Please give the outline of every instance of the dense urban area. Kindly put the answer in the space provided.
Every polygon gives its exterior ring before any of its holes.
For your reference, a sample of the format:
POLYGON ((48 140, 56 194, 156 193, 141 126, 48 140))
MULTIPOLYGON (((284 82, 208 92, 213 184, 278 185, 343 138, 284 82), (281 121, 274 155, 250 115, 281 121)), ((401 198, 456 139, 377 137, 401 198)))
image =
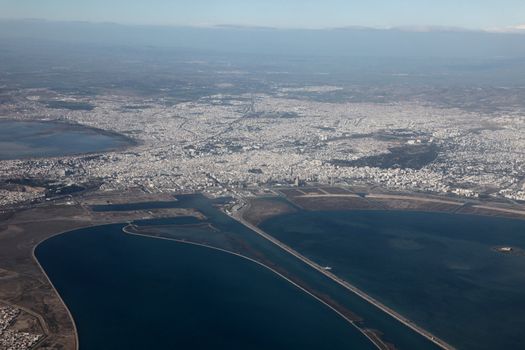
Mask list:
POLYGON ((26 89, 11 93, 9 102, 1 105, 0 114, 3 118, 25 120, 55 120, 78 124, 123 134, 137 142, 132 147, 107 153, 38 159, 4 160, 0 162, 0 178, 5 181, 0 192, 0 206, 10 206, 50 197, 45 187, 18 180, 38 179, 46 184, 58 184, 66 189, 72 186, 83 187, 95 184, 102 190, 122 190, 132 187, 140 187, 151 192, 174 192, 209 191, 221 194, 234 194, 235 190, 255 186, 300 185, 310 183, 345 185, 358 183, 377 185, 390 190, 423 192, 471 197, 494 197, 518 201, 525 200, 525 157, 523 153, 525 117, 519 112, 494 113, 442 107, 417 101, 376 103, 327 102, 320 99, 301 99, 293 95, 299 92, 322 96, 342 89, 340 86, 277 87, 272 94, 220 94, 205 96, 189 102, 167 103, 161 98, 147 98, 115 93, 90 98, 60 94, 48 89, 26 89))
POLYGON ((31 348, 42 339, 43 335, 29 332, 17 329, 17 323, 21 317, 21 310, 17 308, 0 304, 0 348, 7 350, 22 350, 31 348))
POLYGON ((227 26, 208 27, 132 26, 109 23, 0 20, 0 350, 116 348, 208 348, 214 345, 255 348, 306 348, 320 348, 302 335, 314 335, 326 348, 347 347, 337 325, 323 316, 303 317, 302 309, 287 303, 278 286, 240 277, 256 268, 298 288, 337 313, 333 322, 349 321, 340 327, 379 349, 475 349, 512 348, 523 343, 522 290, 525 252, 521 235, 525 213, 525 33, 503 33, 447 28, 338 28, 314 30, 227 26), (280 295, 276 310, 295 316, 277 326, 260 314, 249 324, 253 310, 270 311, 267 295, 280 295), (297 333, 289 333, 282 325, 297 326, 297 333), (221 316, 231 312, 232 324, 221 316))

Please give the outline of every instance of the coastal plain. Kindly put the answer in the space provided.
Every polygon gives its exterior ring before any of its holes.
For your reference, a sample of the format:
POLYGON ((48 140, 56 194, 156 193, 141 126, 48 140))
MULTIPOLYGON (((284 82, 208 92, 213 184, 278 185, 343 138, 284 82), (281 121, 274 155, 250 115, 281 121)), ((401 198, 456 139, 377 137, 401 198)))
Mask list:
MULTIPOLYGON (((503 218, 494 209, 491 216, 473 214, 476 204, 459 202, 444 198, 407 196, 400 194, 370 194, 350 195, 351 201, 335 201, 331 204, 318 200, 328 192, 309 188, 305 190, 294 189, 294 205, 300 203, 309 209, 285 210, 279 215, 268 217, 258 224, 262 230, 307 258, 389 306, 411 321, 457 348, 472 349, 519 348, 524 341, 521 330, 524 326, 517 310, 524 310, 522 288, 525 284, 523 253, 525 225, 523 213, 517 220, 517 210, 509 213, 509 219, 503 218), (355 210, 348 210, 352 202, 355 210), (371 199, 365 206, 365 198, 371 199)), ((255 209, 267 206, 272 199, 252 200, 255 209)), ((248 216, 259 211, 249 208, 248 216)))
MULTIPOLYGON (((2 225, 0 229, 0 267, 3 271, 0 289, 0 300, 31 311, 40 319, 45 333, 39 348, 54 348, 73 349, 76 345, 76 332, 70 315, 33 255, 33 250, 40 242, 59 233, 86 227, 116 223, 135 222, 129 229, 132 234, 165 238, 208 245, 250 257, 274 269, 319 297, 358 325, 363 321, 362 330, 386 349, 396 345, 388 331, 368 326, 366 315, 340 303, 338 297, 330 297, 306 280, 284 266, 271 255, 261 253, 261 243, 246 242, 246 236, 233 237, 230 230, 208 221, 210 215, 218 215, 212 207, 196 209, 197 204, 179 199, 167 194, 150 194, 138 189, 125 193, 119 192, 78 196, 72 201, 60 200, 30 209, 2 214, 2 225), (96 210, 103 207, 114 208, 119 210, 96 210)), ((466 202, 447 198, 396 193, 364 193, 362 188, 323 187, 281 188, 263 196, 245 198, 247 205, 237 211, 248 221, 256 225, 284 214, 291 214, 306 210, 315 212, 338 209, 351 212, 357 210, 391 210, 483 214, 490 213, 497 216, 525 217, 523 210, 515 206, 511 208, 484 204, 480 211, 476 210, 480 203, 466 202)), ((215 201, 226 212, 231 211, 231 201, 215 201)))
MULTIPOLYGON (((259 266, 290 295, 299 291, 304 302, 320 311, 354 339, 380 349, 427 349, 478 348, 487 335, 505 337, 510 345, 522 340, 512 327, 502 330, 492 322, 503 314, 510 321, 524 312, 519 285, 513 298, 516 314, 491 313, 478 338, 472 327, 476 322, 459 317, 444 325, 447 304, 438 311, 428 301, 449 297, 457 286, 479 284, 451 306, 477 305, 480 310, 468 310, 482 322, 493 303, 478 303, 487 291, 498 297, 519 281, 524 248, 519 238, 500 231, 489 222, 522 222, 525 217, 525 90, 523 86, 524 61, 497 57, 410 59, 390 57, 326 57, 321 49, 312 57, 299 57, 296 52, 264 54, 207 51, 166 47, 98 44, 94 43, 19 40, 0 38, 0 147, 0 314, 8 332, 0 331, 0 341, 22 333, 19 349, 74 349, 82 345, 82 334, 108 334, 97 330, 96 318, 119 316, 114 312, 103 313, 112 306, 92 281, 114 282, 115 290, 126 290, 133 276, 154 277, 155 268, 143 273, 143 263, 165 272, 168 266, 189 281, 203 282, 214 268, 202 261, 209 254, 229 261, 226 271, 240 261, 259 266), (99 256, 112 265, 111 248, 124 255, 128 242, 139 259, 141 242, 150 247, 149 258, 121 267, 123 279, 105 279, 103 264, 91 271, 99 256), (476 255, 496 263, 490 273, 474 275, 472 267, 461 260, 476 255), (90 308, 84 293, 75 293, 74 286, 100 293, 102 309, 90 308), (410 274, 433 264, 442 277, 434 287, 425 282, 436 274, 423 272, 417 282, 410 274), (426 228, 417 234, 409 222, 425 220, 445 229, 441 236, 426 228), (484 243, 475 234, 460 240, 478 221, 484 223, 484 243), (439 269, 442 256, 449 258, 449 276, 439 269), (74 322, 95 309, 99 311, 90 322, 74 322), (91 242, 94 253, 83 251, 78 243, 91 242), (497 266, 504 260, 509 268, 504 274, 497 266), (169 249, 181 254, 171 261, 169 249), (400 288, 395 279, 401 276, 405 282, 400 288), (388 271, 385 285, 377 282, 388 271), (154 256, 157 248, 167 254, 154 256)), ((123 327, 114 334, 141 334, 132 324, 112 322, 123 327)), ((251 265, 238 275, 241 284, 260 269, 251 265)), ((211 309, 222 303, 227 293, 217 293, 217 299, 205 298, 211 309)), ((115 303, 124 311, 139 298, 119 299, 115 303)), ((193 292, 184 283, 175 290, 182 299, 193 292)), ((170 292, 174 276, 168 270, 165 289, 170 292)), ((240 29, 221 29, 231 34, 244 32, 240 29)), ((160 304, 163 299, 145 290, 160 304)), ((160 294, 164 286, 154 280, 160 294)), ((498 344, 491 338, 482 345, 498 344)))
MULTIPOLYGON (((63 201, 18 211, 7 211, 1 214, 0 229, 0 302, 13 306, 22 310, 28 310, 38 321, 42 330, 42 338, 38 344, 38 349, 76 349, 77 344, 75 327, 71 316, 42 269, 33 255, 34 248, 41 242, 55 235, 75 229, 106 224, 125 222, 136 219, 193 215, 192 210, 178 209, 165 209, 142 211, 135 211, 116 213, 94 213, 88 209, 87 203, 106 203, 111 197, 117 201, 126 200, 126 194, 108 194, 97 199, 88 196, 84 198, 86 204, 70 203, 63 201)), ((139 192, 129 191, 127 199, 151 201, 151 196, 139 192)), ((155 195, 155 200, 163 200, 165 197, 155 195)))

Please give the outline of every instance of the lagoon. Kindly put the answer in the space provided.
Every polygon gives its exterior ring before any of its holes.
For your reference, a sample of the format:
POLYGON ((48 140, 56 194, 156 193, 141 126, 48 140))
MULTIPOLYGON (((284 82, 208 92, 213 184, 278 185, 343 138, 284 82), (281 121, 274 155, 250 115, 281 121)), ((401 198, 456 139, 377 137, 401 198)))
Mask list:
POLYGON ((350 324, 327 307, 266 268, 237 256, 207 248, 147 237, 129 235, 122 232, 122 225, 109 225, 74 231, 51 238, 37 247, 36 256, 60 293, 73 315, 78 329, 81 350, 126 349, 340 349, 374 349, 369 340, 350 324))
POLYGON ((56 157, 89 153, 104 152, 124 148, 134 144, 130 139, 122 135, 92 128, 59 122, 49 121, 28 121, 0 120, 0 160, 22 159, 31 158, 56 157))
POLYGON ((386 211, 302 211, 269 219, 261 225, 264 230, 322 266, 331 266, 333 272, 454 346, 463 349, 521 349, 525 343, 525 317, 525 228, 525 221, 491 217, 437 213, 386 211), (502 246, 515 247, 515 254, 504 254, 493 249, 502 246))
MULTIPOLYGON (((175 201, 167 202, 135 203, 95 206, 91 209, 98 211, 119 211, 160 208, 193 208, 201 212, 206 218, 197 225, 195 219, 182 217, 178 218, 145 221, 139 220, 134 223, 142 227, 141 232, 187 241, 196 241, 239 252, 272 267, 317 295, 329 301, 343 311, 352 313, 360 320, 355 324, 362 329, 379 331, 384 341, 395 345, 397 349, 439 349, 436 345, 361 298, 341 286, 230 217, 214 207, 219 201, 207 198, 200 194, 176 196, 175 201)), ((109 244, 107 239, 101 240, 99 244, 86 245, 69 238, 73 233, 67 233, 44 242, 36 250, 37 256, 73 313, 75 319, 84 317, 83 313, 92 312, 92 318, 108 318, 115 321, 114 315, 105 313, 103 309, 83 307, 84 303, 89 306, 89 295, 84 292, 89 289, 90 258, 98 259, 98 252, 108 255, 118 251, 119 246, 126 250, 127 239, 120 241, 125 234, 119 230, 123 227, 117 224, 115 233, 109 236, 114 244, 109 244), (46 256, 41 255, 43 247, 50 247, 46 256), (79 288, 70 287, 80 282, 79 288), (71 269, 69 273, 64 274, 64 269, 71 269), (82 268, 85 260, 88 266, 82 268), (52 246, 48 246, 49 242, 54 242, 52 246), (68 292, 69 287, 75 289, 68 292)), ((171 252, 164 257, 155 250, 145 255, 152 264, 157 259, 172 260, 177 264, 183 263, 171 252)), ((171 243, 167 246, 182 244, 180 243, 141 236, 128 236, 141 239, 137 242, 156 241, 155 246, 171 243)), ((135 265, 125 262, 112 272, 117 274, 129 275, 128 267, 132 272, 135 265)), ((122 295, 112 292, 122 287, 111 285, 98 293, 113 295, 118 299, 122 295)), ((157 295, 160 304, 168 307, 172 300, 167 295, 157 295)), ((104 325, 94 321, 91 325, 93 332, 104 325)), ((135 285, 126 279, 122 281, 128 290, 135 285)), ((135 302, 133 298, 128 298, 122 302, 131 306, 135 302)), ((203 267, 191 270, 197 274, 207 271, 203 267)), ((212 272, 215 265, 212 258, 208 267, 212 272)), ((259 285, 257 280, 246 278, 248 282, 254 281, 255 288, 259 285)), ((154 277, 156 269, 153 268, 147 272, 154 277)), ((192 295, 193 289, 186 289, 185 295, 192 295)), ((95 271, 104 270, 104 265, 100 265, 95 271)), ((93 238, 107 235, 99 232, 93 238)), ((131 256, 141 264, 141 260, 136 256, 131 256)), ((215 301, 221 303, 220 295, 215 301)), ((210 276, 209 272, 199 276, 210 276)), ((347 327, 354 329, 348 322, 347 327)), ((158 284, 157 289, 163 288, 158 284)), ((146 284, 149 277, 145 277, 146 284)), ((338 317, 334 311, 333 316, 338 317)))

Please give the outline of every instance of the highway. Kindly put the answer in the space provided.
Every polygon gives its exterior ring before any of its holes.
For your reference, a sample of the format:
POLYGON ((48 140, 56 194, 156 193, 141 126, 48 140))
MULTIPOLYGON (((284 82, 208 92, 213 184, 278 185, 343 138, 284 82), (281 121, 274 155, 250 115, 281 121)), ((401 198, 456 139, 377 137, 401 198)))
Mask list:
POLYGON ((183 244, 186 244, 205 248, 236 256, 240 258, 245 259, 262 267, 270 271, 286 281, 332 310, 354 327, 367 338, 377 349, 382 350, 389 349, 388 345, 386 344, 378 337, 373 333, 360 328, 357 324, 334 307, 319 297, 315 295, 303 287, 277 271, 276 270, 261 262, 247 256, 235 252, 220 248, 207 244, 194 242, 182 239, 172 238, 157 236, 146 235, 134 232, 131 230, 134 226, 133 224, 129 224, 121 229, 126 234, 164 240, 173 241, 183 244))
POLYGON ((340 278, 304 256, 254 225, 246 221, 243 217, 243 213, 249 206, 249 204, 242 209, 232 214, 231 217, 241 223, 261 236, 300 260, 345 288, 370 303, 411 329, 434 343, 443 349, 448 350, 453 350, 454 347, 414 323, 380 302, 370 296, 361 290, 340 278))

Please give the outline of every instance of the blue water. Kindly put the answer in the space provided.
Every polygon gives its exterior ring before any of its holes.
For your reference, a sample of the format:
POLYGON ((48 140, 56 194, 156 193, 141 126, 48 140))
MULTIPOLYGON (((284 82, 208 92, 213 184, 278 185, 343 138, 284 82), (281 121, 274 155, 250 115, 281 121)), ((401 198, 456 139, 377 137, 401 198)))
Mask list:
POLYGON ((73 231, 47 240, 36 249, 36 255, 73 314, 78 330, 81 350, 128 349, 374 349, 365 336, 330 309, 263 267, 239 257, 205 248, 169 241, 123 234, 120 224, 73 231))
MULTIPOLYGON (((175 265, 185 265, 187 270, 184 274, 198 274, 193 278, 222 279, 222 272, 214 270, 216 259, 203 261, 204 266, 193 268, 193 263, 184 263, 187 256, 194 253, 179 254, 180 249, 165 251, 159 254, 159 250, 147 243, 144 253, 137 253, 135 249, 141 250, 146 241, 155 240, 150 238, 131 236, 138 248, 129 249, 131 261, 121 255, 127 255, 129 241, 116 233, 110 234, 98 232, 92 235, 93 242, 89 244, 71 237, 79 237, 77 233, 62 235, 45 242, 36 250, 37 256, 71 309, 75 318, 81 319, 89 315, 94 321, 87 326, 85 332, 95 333, 104 331, 100 329, 104 325, 96 322, 96 318, 108 318, 110 322, 122 321, 113 314, 109 314, 91 304, 89 294, 84 292, 98 286, 101 275, 105 281, 113 281, 114 275, 104 276, 108 265, 112 273, 127 276, 137 268, 134 261, 141 265, 156 264, 159 258, 161 264, 173 261, 175 265), (100 265, 95 263, 99 258, 100 251, 110 260, 103 259, 100 265), (125 253, 119 253, 118 247, 125 249, 125 253), (44 247, 47 254, 42 254, 44 247)), ((124 205, 97 206, 97 211, 129 210, 163 208, 168 207, 193 208, 198 210, 207 217, 204 222, 214 227, 210 234, 221 237, 227 243, 237 247, 242 247, 242 253, 265 263, 308 289, 317 295, 325 297, 342 308, 355 314, 362 320, 358 323, 360 327, 381 331, 383 340, 395 345, 397 349, 438 349, 435 345, 317 271, 311 268, 220 211, 213 205, 217 202, 200 195, 177 196, 176 202, 133 203, 124 205)), ((138 285, 149 285, 151 279, 156 280, 158 266, 152 266, 143 274, 122 280, 116 277, 119 286, 102 284, 102 290, 98 290, 95 302, 99 301, 104 294, 111 294, 113 299, 122 298, 121 289, 132 290, 138 285)), ((184 239, 189 240, 192 228, 186 224, 186 218, 172 220, 174 225, 171 230, 165 225, 170 224, 170 220, 152 221, 150 225, 162 225, 162 231, 175 238, 180 231, 184 239)), ((155 284, 156 298, 160 304, 171 310, 173 299, 165 295, 164 288, 173 293, 170 282, 163 287, 161 283, 155 284)), ((265 280, 258 277, 242 275, 243 280, 251 284, 254 288, 264 290, 265 280)), ((173 288, 184 290, 184 295, 189 296, 195 293, 194 284, 189 285, 177 285, 173 288)), ((160 240, 153 246, 159 247, 165 244, 170 247, 178 243, 160 240)), ((122 301, 122 307, 135 303, 135 295, 122 301)), ((204 227, 195 227, 195 236, 202 238, 204 227)), ((210 303, 222 303, 222 294, 218 293, 216 298, 210 299, 210 303)), ((331 348, 332 344, 324 344, 317 348, 331 348)), ((147 227, 147 222, 136 222, 147 227)), ((243 261, 237 261, 235 265, 242 265, 243 261)), ((208 297, 213 297, 216 293, 211 293, 208 297)), ((350 348, 362 348, 358 345, 350 348)))
POLYGON ((495 246, 511 246, 525 250, 525 221, 488 217, 434 213, 381 211, 311 212, 304 211, 272 218, 261 225, 263 229, 320 264, 331 266, 334 273, 344 278, 460 349, 525 349, 525 255, 507 255, 493 251, 495 246))
POLYGON ((0 160, 27 158, 33 158, 63 156, 87 153, 102 152, 125 147, 130 145, 131 141, 125 137, 120 135, 106 133, 102 133, 93 129, 75 125, 69 125, 64 123, 52 122, 29 122, 5 120, 0 120, 0 160))

